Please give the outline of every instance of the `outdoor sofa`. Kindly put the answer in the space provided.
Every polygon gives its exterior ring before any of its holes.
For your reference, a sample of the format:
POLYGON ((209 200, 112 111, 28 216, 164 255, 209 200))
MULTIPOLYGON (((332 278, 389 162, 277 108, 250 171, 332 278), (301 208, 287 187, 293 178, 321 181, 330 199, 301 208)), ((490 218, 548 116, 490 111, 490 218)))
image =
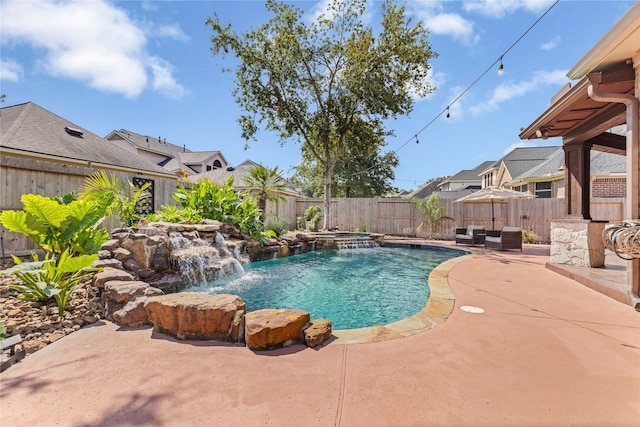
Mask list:
POLYGON ((470 225, 466 228, 455 228, 455 238, 456 244, 480 245, 484 243, 485 239, 485 228, 481 226, 470 225))
POLYGON ((505 227, 501 230, 487 230, 484 243, 486 248, 489 249, 501 250, 518 249, 522 252, 522 241, 523 241, 521 228, 517 227, 505 227))

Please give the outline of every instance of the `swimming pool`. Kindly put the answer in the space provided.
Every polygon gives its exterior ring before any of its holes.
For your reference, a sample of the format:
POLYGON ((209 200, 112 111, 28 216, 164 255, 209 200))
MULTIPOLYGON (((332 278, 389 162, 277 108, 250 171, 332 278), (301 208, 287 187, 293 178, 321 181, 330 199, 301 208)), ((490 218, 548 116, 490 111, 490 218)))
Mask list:
POLYGON ((316 251, 294 256, 249 264, 241 276, 236 275, 194 288, 189 288, 188 292, 221 293, 239 295, 247 304, 247 312, 264 308, 296 308, 310 312, 312 319, 325 318, 333 321, 333 329, 349 329, 383 325, 397 321, 413 315, 423 309, 429 296, 428 275, 438 265, 446 260, 468 253, 461 250, 431 246, 423 246, 419 249, 395 247, 385 247, 369 249, 331 250, 316 251))

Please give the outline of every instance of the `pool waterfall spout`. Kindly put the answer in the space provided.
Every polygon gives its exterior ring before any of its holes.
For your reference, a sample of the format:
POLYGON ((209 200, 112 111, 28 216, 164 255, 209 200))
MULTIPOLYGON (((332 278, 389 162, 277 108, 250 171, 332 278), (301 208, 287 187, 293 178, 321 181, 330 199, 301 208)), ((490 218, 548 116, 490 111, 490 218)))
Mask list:
POLYGON ((221 234, 217 232, 213 246, 208 241, 201 239, 196 230, 193 234, 191 239, 178 232, 173 232, 168 235, 171 247, 171 264, 182 274, 183 280, 189 286, 197 286, 223 278, 238 274, 243 274, 244 270, 238 258, 238 248, 230 248, 221 234))

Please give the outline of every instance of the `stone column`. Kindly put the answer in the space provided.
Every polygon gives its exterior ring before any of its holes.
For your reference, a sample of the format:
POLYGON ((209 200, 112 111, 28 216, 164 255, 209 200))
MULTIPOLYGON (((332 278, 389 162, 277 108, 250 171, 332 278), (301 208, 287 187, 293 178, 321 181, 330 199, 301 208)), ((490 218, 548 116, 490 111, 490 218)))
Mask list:
POLYGON ((578 219, 563 219, 551 221, 551 251, 550 264, 561 264, 595 268, 604 266, 605 256, 604 250, 605 248, 601 238, 606 222, 593 221, 578 219))

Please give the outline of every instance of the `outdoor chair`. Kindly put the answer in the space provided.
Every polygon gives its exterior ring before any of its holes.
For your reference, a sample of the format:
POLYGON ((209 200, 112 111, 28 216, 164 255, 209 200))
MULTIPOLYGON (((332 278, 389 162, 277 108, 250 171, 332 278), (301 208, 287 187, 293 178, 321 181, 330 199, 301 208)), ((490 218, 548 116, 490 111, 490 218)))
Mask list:
POLYGON ((505 227, 501 230, 488 230, 485 239, 485 248, 490 249, 501 250, 518 249, 522 252, 522 230, 517 227, 505 227))
POLYGON ((470 225, 466 228, 456 228, 455 231, 456 236, 455 237, 456 244, 481 245, 485 240, 485 236, 486 232, 483 226, 470 225))

